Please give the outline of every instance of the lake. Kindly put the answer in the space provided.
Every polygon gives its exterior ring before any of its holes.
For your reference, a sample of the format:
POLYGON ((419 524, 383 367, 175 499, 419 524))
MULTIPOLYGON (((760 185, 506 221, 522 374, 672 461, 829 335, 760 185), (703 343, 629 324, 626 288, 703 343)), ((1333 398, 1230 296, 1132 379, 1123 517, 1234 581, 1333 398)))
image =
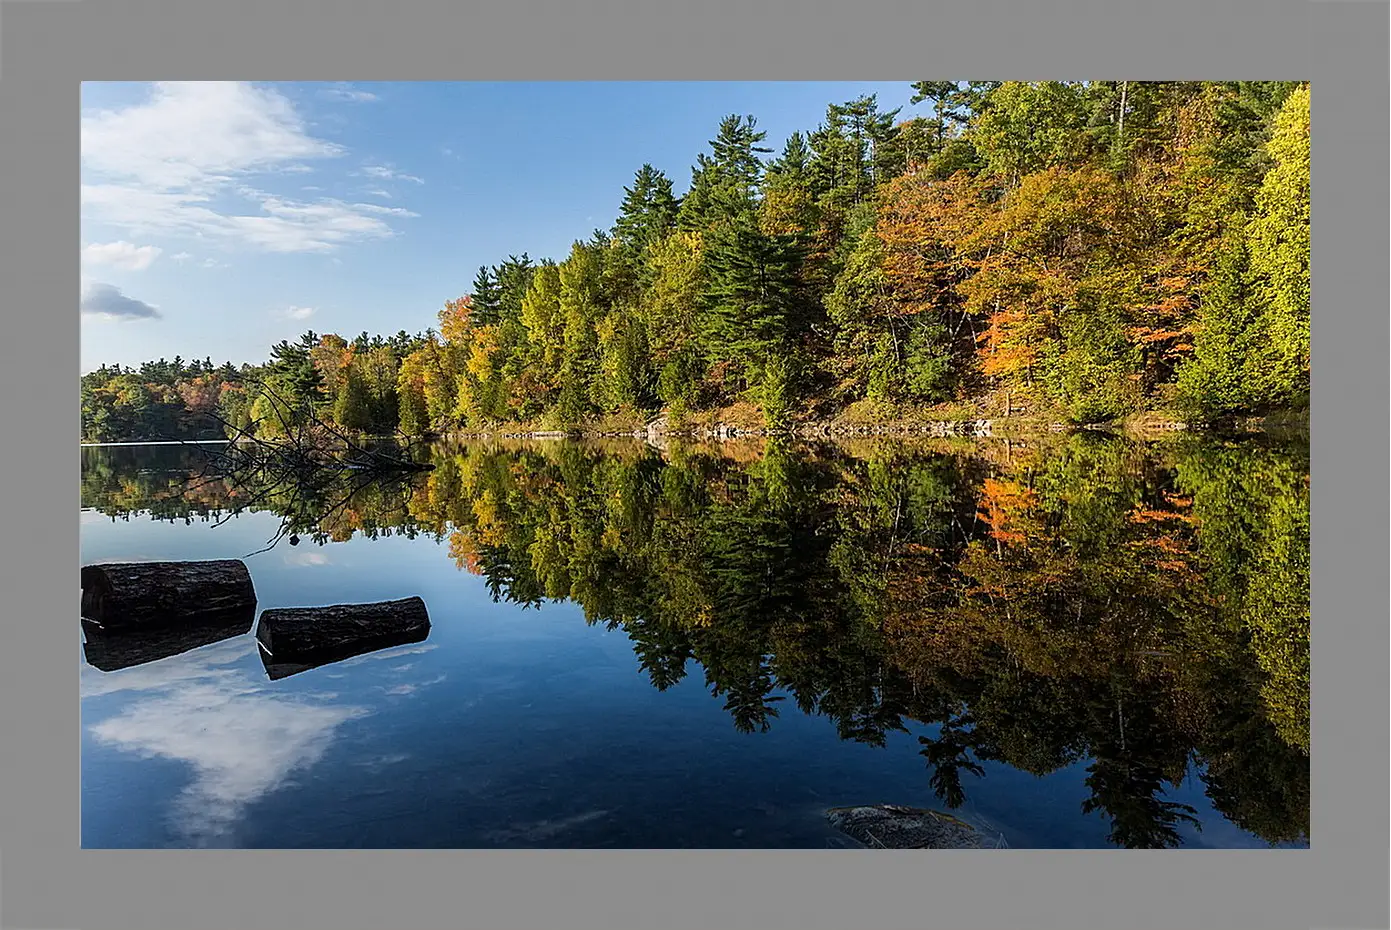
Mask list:
POLYGON ((998 846, 1059 848, 1307 846, 1309 822, 1309 455, 1307 439, 1173 437, 1149 443, 1088 431, 1018 440, 869 440, 822 445, 753 441, 657 449, 636 441, 440 443, 415 452, 436 466, 412 481, 305 500, 271 488, 239 488, 197 477, 203 452, 182 446, 83 447, 81 561, 246 558, 261 609, 423 597, 433 626, 425 639, 273 678, 250 630, 230 630, 177 654, 151 634, 114 659, 80 643, 83 847, 413 848, 574 847, 821 848, 854 845, 827 823, 828 807, 889 803, 951 811, 998 846))

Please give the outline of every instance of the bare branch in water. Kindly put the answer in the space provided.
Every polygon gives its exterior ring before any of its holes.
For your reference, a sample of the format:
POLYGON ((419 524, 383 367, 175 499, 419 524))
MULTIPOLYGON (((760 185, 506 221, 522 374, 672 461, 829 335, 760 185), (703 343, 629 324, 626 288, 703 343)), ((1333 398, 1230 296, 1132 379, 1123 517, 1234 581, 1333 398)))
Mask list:
POLYGON ((217 526, 276 494, 289 493, 290 505, 278 529, 264 548, 249 555, 268 551, 289 535, 293 545, 296 527, 315 527, 342 512, 357 494, 373 484, 400 484, 410 488, 410 478, 435 466, 415 461, 413 440, 401 434, 391 437, 399 452, 368 448, 306 409, 297 410, 268 385, 261 382, 259 387, 269 401, 270 414, 279 428, 273 436, 255 434, 268 416, 237 427, 213 413, 208 414, 225 430, 230 442, 221 449, 187 441, 181 444, 197 449, 204 462, 200 471, 191 477, 186 493, 216 482, 247 494, 213 525, 217 526), (334 503, 316 503, 332 496, 334 503))

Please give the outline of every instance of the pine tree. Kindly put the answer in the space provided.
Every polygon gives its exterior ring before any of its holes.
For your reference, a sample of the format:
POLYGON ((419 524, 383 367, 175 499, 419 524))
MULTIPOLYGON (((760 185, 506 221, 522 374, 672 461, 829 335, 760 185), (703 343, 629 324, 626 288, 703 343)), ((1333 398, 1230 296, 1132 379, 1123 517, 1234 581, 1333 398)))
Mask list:
POLYGON ((756 131, 756 119, 752 116, 729 115, 722 120, 716 138, 710 142, 711 155, 700 154, 693 172, 691 189, 682 202, 679 217, 680 228, 687 231, 704 231, 717 223, 752 214, 757 205, 758 192, 763 176, 763 165, 760 156, 772 150, 759 145, 766 137, 766 132, 756 131))
POLYGON ((798 258, 795 245, 789 237, 765 235, 748 217, 720 226, 712 234, 706 252, 708 275, 705 298, 706 310, 702 335, 703 348, 709 359, 732 362, 742 389, 757 382, 765 365, 775 356, 787 355, 796 323, 795 293, 798 258))
POLYGON ((499 320, 501 294, 495 270, 481 265, 473 283, 471 324, 477 326, 494 325, 499 320))
POLYGON ((1179 370, 1178 384, 1179 400, 1184 408, 1199 417, 1225 417, 1249 410, 1257 399, 1248 380, 1248 366, 1257 349, 1260 309, 1250 297, 1249 276, 1249 257, 1244 230, 1239 225, 1228 237, 1202 302, 1192 358, 1179 370))
POLYGON ((625 188, 625 195, 612 234, 626 244, 634 255, 640 255, 675 228, 680 201, 674 196, 670 179, 649 164, 644 164, 637 172, 632 187, 625 188))

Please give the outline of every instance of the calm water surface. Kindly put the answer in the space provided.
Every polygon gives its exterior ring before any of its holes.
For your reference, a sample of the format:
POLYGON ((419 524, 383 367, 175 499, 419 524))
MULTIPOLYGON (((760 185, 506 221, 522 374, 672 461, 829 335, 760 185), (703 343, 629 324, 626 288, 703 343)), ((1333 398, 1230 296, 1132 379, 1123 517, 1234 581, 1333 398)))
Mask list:
POLYGON ((638 443, 437 446, 423 452, 437 467, 415 483, 310 499, 192 480, 200 453, 180 447, 83 448, 82 562, 243 557, 264 547, 284 524, 300 535, 247 558, 261 609, 423 597, 434 624, 428 638, 271 680, 250 631, 164 658, 153 638, 114 672, 94 668, 79 645, 82 704, 82 823, 84 847, 827 847, 846 843, 825 822, 826 807, 884 802, 951 810, 1008 847, 1305 846, 1308 842, 1308 444, 1178 438, 1149 445, 1088 434, 1018 442, 650 449, 638 443))

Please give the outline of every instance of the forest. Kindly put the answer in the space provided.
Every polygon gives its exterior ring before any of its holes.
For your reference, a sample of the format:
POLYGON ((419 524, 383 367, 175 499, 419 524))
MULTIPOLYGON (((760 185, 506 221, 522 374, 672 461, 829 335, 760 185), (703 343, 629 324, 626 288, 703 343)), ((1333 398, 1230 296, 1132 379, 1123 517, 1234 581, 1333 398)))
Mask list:
POLYGON ((1092 425, 1151 411, 1200 425, 1307 408, 1309 392, 1310 91, 1302 82, 923 82, 913 83, 913 103, 930 115, 902 118, 870 96, 830 105, 820 126, 793 134, 774 152, 753 116, 728 115, 694 165, 683 195, 663 172, 643 164, 623 192, 613 226, 574 242, 568 255, 533 260, 524 244, 475 275, 471 292, 445 303, 435 329, 390 337, 312 333, 275 344, 263 365, 155 360, 136 368, 105 365, 81 377, 83 441, 209 438, 283 432, 314 418, 359 433, 417 436, 519 429, 570 431, 639 426, 660 412, 676 425, 706 415, 777 431, 807 420, 1029 416, 1092 425))

